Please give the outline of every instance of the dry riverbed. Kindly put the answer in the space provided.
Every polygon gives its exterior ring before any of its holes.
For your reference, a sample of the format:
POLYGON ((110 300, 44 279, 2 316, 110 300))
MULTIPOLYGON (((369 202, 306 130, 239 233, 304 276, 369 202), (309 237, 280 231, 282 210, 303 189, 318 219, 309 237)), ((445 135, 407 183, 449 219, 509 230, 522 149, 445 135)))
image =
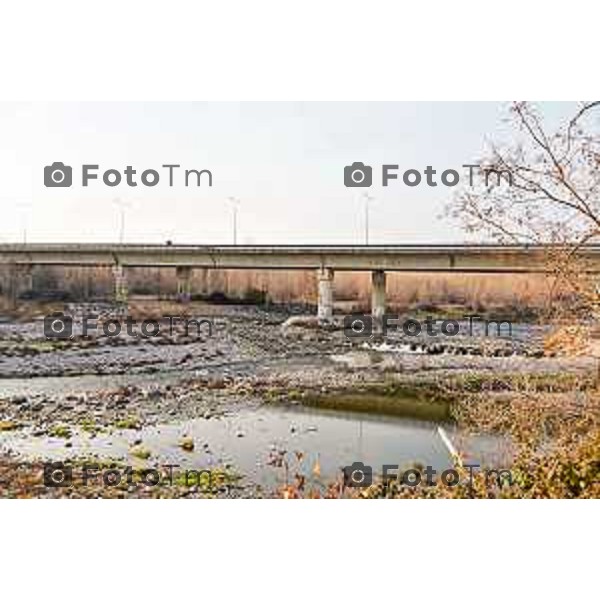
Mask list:
MULTIPOLYGON (((216 325, 211 335, 190 336, 180 327, 148 339, 74 336, 71 340, 46 340, 42 320, 0 323, 0 494, 4 496, 51 497, 258 497, 278 495, 293 479, 327 493, 328 481, 336 477, 346 460, 428 462, 442 468, 452 462, 435 431, 441 422, 467 452, 491 463, 508 460, 498 454, 508 446, 489 435, 464 434, 451 408, 460 387, 487 380, 523 376, 551 378, 562 372, 587 376, 595 364, 587 358, 564 359, 544 355, 541 342, 544 329, 520 325, 513 337, 459 336, 445 340, 396 336, 382 340, 347 338, 339 326, 320 330, 310 317, 291 317, 282 310, 263 311, 254 307, 189 306, 187 316, 210 318, 216 325), (82 468, 92 461, 103 471, 112 467, 129 473, 117 485, 107 485, 101 479, 81 484, 82 468), (47 486, 44 480, 44 462, 62 462, 74 470, 73 486, 47 486), (142 477, 147 469, 161 473, 160 484, 148 485, 142 477), (211 471, 211 480, 188 480, 186 471, 211 471), (391 447, 394 456, 383 456, 391 447)), ((86 308, 80 306, 74 312, 75 320, 86 308)))

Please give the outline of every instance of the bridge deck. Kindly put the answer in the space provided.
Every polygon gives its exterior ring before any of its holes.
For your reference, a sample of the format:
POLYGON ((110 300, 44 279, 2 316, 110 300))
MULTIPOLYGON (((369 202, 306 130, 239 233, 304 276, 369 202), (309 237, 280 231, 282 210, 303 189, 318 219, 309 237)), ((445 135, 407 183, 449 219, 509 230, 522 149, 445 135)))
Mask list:
MULTIPOLYGON (((119 264, 125 267, 170 267, 183 266, 214 269, 309 269, 326 268, 349 271, 371 271, 375 270, 398 271, 509 273, 546 272, 549 268, 549 257, 560 249, 554 246, 436 244, 422 245, 223 245, 216 246, 200 245, 90 244, 0 244, 0 264, 84 266, 112 266, 119 264)), ((585 271, 600 272, 600 245, 582 247, 577 256, 583 260, 585 271)))

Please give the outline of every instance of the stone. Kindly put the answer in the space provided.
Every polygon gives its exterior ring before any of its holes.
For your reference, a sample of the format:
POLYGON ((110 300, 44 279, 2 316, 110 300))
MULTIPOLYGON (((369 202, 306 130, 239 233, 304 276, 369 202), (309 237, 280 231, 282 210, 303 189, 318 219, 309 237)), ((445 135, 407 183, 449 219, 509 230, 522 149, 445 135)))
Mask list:
POLYGON ((191 437, 185 437, 181 439, 179 443, 179 447, 183 450, 188 452, 192 452, 194 450, 195 446, 194 441, 191 437))

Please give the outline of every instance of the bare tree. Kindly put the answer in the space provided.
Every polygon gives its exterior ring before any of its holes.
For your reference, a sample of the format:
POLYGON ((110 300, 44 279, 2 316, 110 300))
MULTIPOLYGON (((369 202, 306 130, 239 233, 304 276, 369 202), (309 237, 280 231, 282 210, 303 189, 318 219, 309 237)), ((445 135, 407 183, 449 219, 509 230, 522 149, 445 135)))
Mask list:
POLYGON ((480 165, 486 176, 473 181, 471 186, 463 189, 449 208, 449 214, 460 219, 468 232, 479 234, 502 243, 549 244, 547 253, 550 272, 554 274, 551 295, 559 289, 564 293, 565 285, 587 304, 595 303, 597 294, 588 277, 581 277, 587 271, 576 254, 581 245, 600 241, 600 101, 581 102, 571 118, 552 129, 548 127, 538 106, 527 102, 512 103, 508 121, 512 129, 511 141, 507 143, 492 142, 481 159, 480 165))
POLYGON ((487 177, 479 179, 474 186, 463 190, 451 208, 451 213, 461 218, 467 230, 471 232, 485 232, 500 242, 553 243, 573 246, 591 241, 600 236, 600 101, 582 103, 573 117, 552 131, 548 131, 537 105, 525 102, 512 103, 510 120, 512 124, 514 140, 508 144, 492 143, 481 161, 481 168, 489 173, 501 174, 501 178, 487 177))

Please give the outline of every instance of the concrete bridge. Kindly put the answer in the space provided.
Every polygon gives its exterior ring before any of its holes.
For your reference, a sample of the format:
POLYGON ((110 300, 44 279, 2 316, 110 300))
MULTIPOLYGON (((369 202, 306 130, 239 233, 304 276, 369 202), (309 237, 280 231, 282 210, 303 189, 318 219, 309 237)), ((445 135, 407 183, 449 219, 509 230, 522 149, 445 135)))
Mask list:
MULTIPOLYGON (((481 273, 536 273, 549 271, 549 256, 561 249, 555 246, 527 245, 261 245, 206 245, 80 244, 0 244, 0 265, 12 265, 26 278, 30 275, 32 267, 37 265, 111 267, 115 278, 115 295, 118 302, 127 300, 127 268, 144 267, 171 267, 176 269, 179 296, 182 301, 189 300, 191 293, 191 273, 194 268, 209 269, 315 269, 318 274, 318 316, 323 321, 331 320, 333 312, 333 284, 335 271, 370 271, 372 275, 372 311, 375 318, 381 318, 385 311, 386 297, 386 271, 481 273)), ((577 257, 583 260, 587 272, 600 273, 600 246, 588 245, 578 250, 577 257)))

